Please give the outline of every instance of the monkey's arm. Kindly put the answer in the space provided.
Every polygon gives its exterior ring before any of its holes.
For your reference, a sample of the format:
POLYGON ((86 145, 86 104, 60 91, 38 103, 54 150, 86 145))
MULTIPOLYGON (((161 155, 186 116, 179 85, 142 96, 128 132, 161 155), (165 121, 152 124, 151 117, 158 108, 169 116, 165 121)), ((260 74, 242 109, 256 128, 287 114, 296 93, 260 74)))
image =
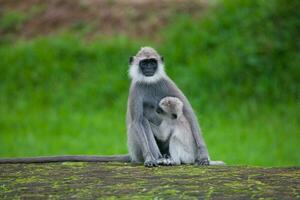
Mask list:
POLYGON ((183 110, 184 115, 188 121, 190 125, 191 129, 197 148, 196 163, 200 165, 209 165, 209 161, 210 159, 206 145, 202 136, 200 126, 199 128, 199 123, 191 105, 188 100, 182 92, 170 78, 167 83, 171 83, 168 86, 170 92, 170 96, 174 95, 183 101, 184 105, 183 110))
POLYGON ((186 105, 183 110, 185 116, 189 122, 196 144, 197 148, 197 153, 195 162, 200 165, 209 165, 209 160, 210 160, 207 148, 202 135, 197 118, 189 102, 185 99, 186 103, 184 104, 186 105))
POLYGON ((60 162, 130 162, 131 160, 129 155, 124 155, 104 156, 96 156, 72 155, 67 155, 63 156, 55 156, 35 157, 15 158, 0 158, 0 164, 17 163, 41 163, 60 162))
POLYGON ((153 135, 149 122, 143 115, 143 99, 142 95, 138 95, 137 89, 133 89, 132 93, 130 96, 135 98, 130 98, 129 101, 129 105, 130 123, 130 133, 128 134, 135 134, 135 137, 137 141, 137 144, 140 148, 142 152, 145 166, 151 167, 153 166, 157 166, 157 162, 156 161, 161 155, 153 135))

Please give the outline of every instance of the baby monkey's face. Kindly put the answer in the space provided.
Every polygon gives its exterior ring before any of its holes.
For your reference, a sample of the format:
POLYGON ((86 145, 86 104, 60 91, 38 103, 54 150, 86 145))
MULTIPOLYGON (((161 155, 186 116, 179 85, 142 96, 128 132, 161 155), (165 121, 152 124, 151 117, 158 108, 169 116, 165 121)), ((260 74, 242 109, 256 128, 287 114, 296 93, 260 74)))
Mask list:
POLYGON ((159 103, 159 107, 157 110, 158 114, 174 119, 176 119, 182 114, 183 104, 179 98, 173 97, 166 97, 162 99, 161 100, 159 103))

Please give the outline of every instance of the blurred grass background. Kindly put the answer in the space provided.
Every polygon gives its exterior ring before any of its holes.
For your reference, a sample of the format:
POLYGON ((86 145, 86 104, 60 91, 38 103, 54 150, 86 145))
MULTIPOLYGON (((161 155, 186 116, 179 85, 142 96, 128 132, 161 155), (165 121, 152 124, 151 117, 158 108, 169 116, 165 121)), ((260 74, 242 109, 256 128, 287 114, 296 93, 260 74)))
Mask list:
MULTIPOLYGON (((191 102, 198 116, 211 157, 215 160, 223 160, 229 164, 273 166, 300 165, 299 149, 300 145, 300 92, 300 41, 300 3, 296 0, 273 0, 267 1, 255 0, 215 1, 212 5, 202 0, 200 3, 179 1, 176 5, 170 1, 137 3, 133 0, 126 4, 127 17, 124 23, 113 21, 118 15, 106 16, 106 20, 72 16, 74 20, 68 21, 70 13, 64 13, 58 9, 51 11, 52 6, 67 7, 62 1, 28 1, 26 7, 19 1, 0 0, 3 5, 0 20, 0 156, 5 157, 78 154, 116 154, 127 153, 125 118, 127 97, 130 81, 127 75, 129 56, 134 55, 141 46, 150 45, 157 49, 165 58, 167 72, 183 91, 191 102), (45 16, 57 23, 46 24, 45 16), (59 11, 67 17, 57 18, 59 11), (49 11, 57 13, 50 16, 49 11), (160 13, 154 9, 163 9, 160 13), (149 10, 149 5, 155 8, 149 10)), ((115 1, 102 1, 101 8, 105 7, 102 2, 113 12, 121 12, 124 7, 115 1)), ((80 9, 89 11, 92 4, 79 5, 80 9)))

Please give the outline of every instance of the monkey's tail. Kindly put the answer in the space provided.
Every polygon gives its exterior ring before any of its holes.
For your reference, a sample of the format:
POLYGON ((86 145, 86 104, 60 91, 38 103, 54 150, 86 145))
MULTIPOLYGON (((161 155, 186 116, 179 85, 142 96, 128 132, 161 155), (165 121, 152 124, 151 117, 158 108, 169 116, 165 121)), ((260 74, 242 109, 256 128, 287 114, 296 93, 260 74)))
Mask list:
POLYGON ((222 161, 209 161, 209 165, 214 166, 222 166, 226 165, 226 163, 222 161))
POLYGON ((103 156, 96 156, 72 155, 66 155, 64 156, 51 156, 35 157, 15 158, 0 158, 0 164, 19 163, 41 163, 60 162, 130 162, 131 160, 130 156, 128 155, 123 155, 103 156))

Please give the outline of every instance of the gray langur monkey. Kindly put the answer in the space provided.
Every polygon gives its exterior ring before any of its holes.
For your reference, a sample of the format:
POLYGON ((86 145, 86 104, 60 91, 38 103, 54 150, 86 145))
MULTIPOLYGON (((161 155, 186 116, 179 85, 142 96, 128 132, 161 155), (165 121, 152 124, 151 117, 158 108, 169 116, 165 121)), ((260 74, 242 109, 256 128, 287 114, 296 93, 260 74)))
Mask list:
POLYGON ((130 58, 130 65, 129 74, 132 79, 129 93, 126 118, 128 141, 128 145, 129 155, 103 156, 59 156, 16 158, 0 158, 0 164, 13 163, 35 163, 58 162, 64 162, 66 161, 77 162, 143 162, 148 167, 157 166, 159 161, 163 158, 162 155, 168 155, 169 141, 162 141, 155 137, 153 131, 158 129, 160 124, 162 123, 162 119, 156 111, 159 103, 161 99, 168 96, 177 97, 183 103, 182 111, 190 127, 195 147, 194 163, 201 165, 205 165, 214 164, 210 160, 206 146, 201 134, 200 128, 196 117, 190 104, 184 95, 172 80, 166 74, 164 70, 164 63, 163 59, 153 48, 147 47, 143 47, 135 56, 130 58))
MULTIPOLYGON (((159 103, 158 107, 157 112, 161 117, 162 121, 157 131, 153 131, 155 137, 161 141, 169 143, 169 154, 167 159, 162 159, 161 163, 166 165, 170 165, 191 164, 195 162, 197 150, 195 141, 191 130, 190 125, 183 113, 183 102, 179 98, 173 97, 164 97, 159 103)), ((225 163, 221 161, 210 161, 210 165, 225 165, 225 163)))
POLYGON ((210 165, 210 158, 203 138, 202 137, 199 125, 195 114, 188 100, 176 85, 166 74, 164 68, 164 59, 152 47, 143 47, 135 56, 131 57, 129 61, 130 66, 129 70, 129 74, 132 80, 131 83, 128 100, 127 115, 126 119, 127 123, 128 147, 129 152, 132 162, 144 162, 145 166, 150 167, 157 166, 162 156, 168 153, 165 147, 169 144, 154 137, 153 130, 157 128, 162 121, 156 112, 159 103, 162 98, 169 96, 179 98, 183 105, 182 111, 190 127, 195 148, 195 158, 194 162, 199 165, 210 165))

